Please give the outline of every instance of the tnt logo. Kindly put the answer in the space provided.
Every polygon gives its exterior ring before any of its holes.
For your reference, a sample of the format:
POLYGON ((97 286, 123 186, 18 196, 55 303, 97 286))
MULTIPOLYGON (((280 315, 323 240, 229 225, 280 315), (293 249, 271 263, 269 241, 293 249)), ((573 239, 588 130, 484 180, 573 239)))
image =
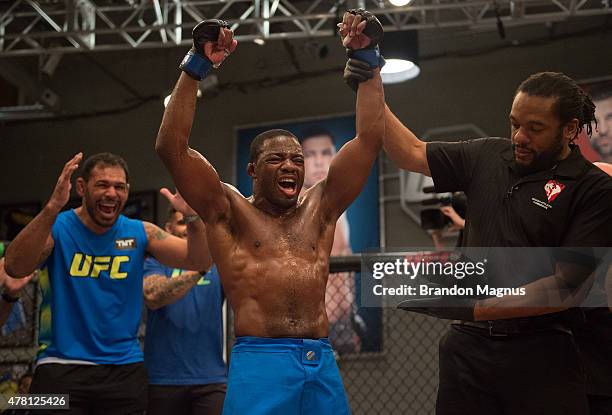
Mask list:
POLYGON ((128 238, 126 239, 121 239, 115 240, 115 248, 119 250, 122 250, 133 249, 137 246, 135 238, 128 238))
POLYGON ((92 256, 81 253, 75 253, 70 267, 70 275, 73 277, 85 277, 98 278, 102 271, 107 271, 110 278, 113 279, 123 279, 127 278, 128 274, 127 272, 121 272, 121 267, 123 263, 127 263, 131 260, 129 256, 117 256, 113 257, 109 256, 92 256))

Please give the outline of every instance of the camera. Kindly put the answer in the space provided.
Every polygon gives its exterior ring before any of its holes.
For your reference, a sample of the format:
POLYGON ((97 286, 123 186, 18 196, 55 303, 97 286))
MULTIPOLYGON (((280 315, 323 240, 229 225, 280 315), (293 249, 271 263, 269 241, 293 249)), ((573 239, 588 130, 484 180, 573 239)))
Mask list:
POLYGON ((422 192, 428 193, 432 193, 432 198, 421 201, 422 206, 436 206, 436 208, 426 209, 422 209, 420 216, 422 229, 427 230, 438 230, 442 229, 451 223, 451 220, 439 210, 439 206, 452 206, 461 217, 465 217, 467 205, 467 198, 464 192, 447 193, 441 194, 435 193, 434 187, 425 187, 422 192))

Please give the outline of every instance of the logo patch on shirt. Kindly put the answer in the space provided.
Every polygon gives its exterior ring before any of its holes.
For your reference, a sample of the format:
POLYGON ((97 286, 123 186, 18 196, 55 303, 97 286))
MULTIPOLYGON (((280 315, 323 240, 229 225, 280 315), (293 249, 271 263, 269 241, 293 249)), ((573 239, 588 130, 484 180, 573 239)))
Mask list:
POLYGON ((115 240, 115 248, 118 250, 122 250, 135 249, 137 246, 136 239, 134 238, 128 238, 124 239, 121 239, 115 240))
POLYGON ((554 180, 549 180, 544 187, 548 200, 549 203, 552 203, 557 197, 564 189, 565 185, 554 180))

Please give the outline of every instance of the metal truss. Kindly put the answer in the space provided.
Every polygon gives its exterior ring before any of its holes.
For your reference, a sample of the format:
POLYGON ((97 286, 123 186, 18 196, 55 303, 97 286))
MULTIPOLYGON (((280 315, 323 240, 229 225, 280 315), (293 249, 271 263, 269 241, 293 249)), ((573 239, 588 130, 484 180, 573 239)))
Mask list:
POLYGON ((386 31, 419 29, 420 30, 458 27, 477 30, 494 30, 500 19, 505 26, 514 26, 558 22, 582 16, 612 14, 612 0, 415 0, 406 7, 396 7, 383 0, 339 1, 326 0, 304 1, 278 0, 12 0, 0 0, 0 56, 41 55, 61 53, 167 47, 190 44, 190 29, 198 22, 206 18, 219 18, 228 21, 241 41, 264 41, 268 39, 292 39, 331 36, 342 13, 349 5, 359 4, 366 7, 380 17, 386 31))

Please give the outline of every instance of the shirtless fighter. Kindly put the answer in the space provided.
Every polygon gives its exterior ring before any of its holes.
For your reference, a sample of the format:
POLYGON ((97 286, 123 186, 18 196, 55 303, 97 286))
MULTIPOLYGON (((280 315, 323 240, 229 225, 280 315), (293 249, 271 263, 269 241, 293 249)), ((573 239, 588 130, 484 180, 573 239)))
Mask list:
MULTIPOLYGON (((212 257, 218 268, 226 294, 235 314, 235 331, 237 339, 232 352, 224 414, 274 415, 309 414, 350 414, 341 379, 328 340, 328 321, 325 310, 325 290, 328 277, 329 259, 337 220, 358 195, 381 148, 384 131, 384 96, 378 68, 372 80, 360 84, 357 99, 357 136, 340 150, 331 164, 328 176, 298 198, 304 179, 304 155, 297 138, 286 130, 273 130, 262 133, 253 140, 247 170, 253 181, 253 196, 247 199, 231 186, 222 182, 212 165, 199 153, 187 146, 195 110, 197 83, 212 66, 218 67, 237 45, 225 21, 209 20, 201 23, 193 30, 194 46, 180 65, 183 69, 164 114, 156 144, 156 150, 170 172, 180 192, 205 222, 212 257)), ((345 13, 341 31, 344 46, 371 58, 372 67, 379 68, 379 57, 376 45, 382 34, 382 27, 373 15, 360 11, 345 13)))

